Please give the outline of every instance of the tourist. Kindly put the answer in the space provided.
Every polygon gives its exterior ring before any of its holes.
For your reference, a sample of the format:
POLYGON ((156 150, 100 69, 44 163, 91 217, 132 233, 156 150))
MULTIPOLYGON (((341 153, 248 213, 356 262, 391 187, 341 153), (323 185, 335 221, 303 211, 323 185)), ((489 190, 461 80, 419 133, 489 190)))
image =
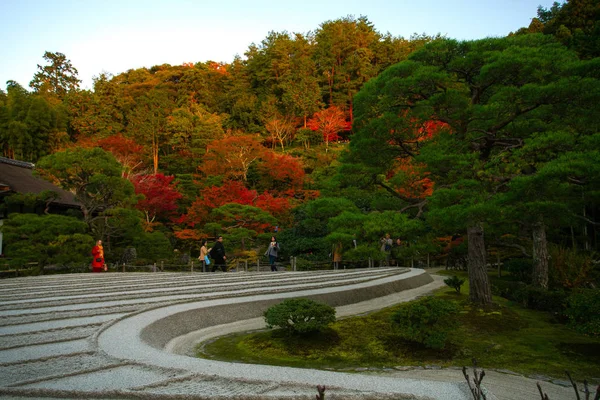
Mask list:
POLYGON ((277 268, 275 264, 278 254, 279 248, 280 250, 279 244, 274 236, 272 236, 268 247, 265 253, 266 256, 268 256, 271 269, 272 272, 276 272, 277 268))
POLYGON ((212 248, 208 253, 213 260, 212 272, 215 272, 217 268, 221 268, 224 273, 227 270, 226 261, 225 249, 223 243, 223 236, 218 236, 217 240, 212 248))
POLYGON ((202 272, 206 272, 207 268, 210 264, 210 260, 208 256, 210 249, 207 249, 207 240, 203 239, 201 242, 200 254, 198 258, 198 259, 202 265, 202 272))
POLYGON ((385 265, 389 265, 390 253, 391 253, 392 245, 393 243, 389 233, 387 233, 384 238, 383 236, 380 241, 381 245, 380 249, 383 254, 384 252, 384 261, 382 261, 382 265, 385 261, 385 265))
POLYGON ((98 240, 92 250, 92 254, 93 258, 92 263, 92 272, 98 273, 100 272, 107 271, 107 267, 105 263, 104 254, 103 248, 101 240, 98 240))

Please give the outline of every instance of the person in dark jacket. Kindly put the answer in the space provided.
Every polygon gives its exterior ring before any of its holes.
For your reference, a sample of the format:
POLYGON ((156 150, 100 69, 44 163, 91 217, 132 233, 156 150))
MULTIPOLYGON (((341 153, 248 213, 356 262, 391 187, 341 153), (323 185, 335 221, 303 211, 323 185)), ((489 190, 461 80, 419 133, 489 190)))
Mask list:
POLYGON ((210 256, 214 261, 212 269, 212 273, 216 271, 216 269, 220 267, 223 272, 226 272, 226 260, 225 249, 223 243, 223 237, 219 235, 215 244, 209 252, 210 256))

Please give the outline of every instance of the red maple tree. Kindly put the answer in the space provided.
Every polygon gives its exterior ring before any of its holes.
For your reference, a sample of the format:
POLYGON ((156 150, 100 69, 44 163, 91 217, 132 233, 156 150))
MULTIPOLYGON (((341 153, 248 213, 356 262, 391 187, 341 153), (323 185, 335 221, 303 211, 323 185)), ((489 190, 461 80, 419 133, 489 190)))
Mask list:
POLYGON ((167 219, 173 216, 178 207, 177 202, 183 195, 177 191, 176 187, 172 183, 175 176, 166 176, 160 173, 155 175, 139 175, 131 179, 137 194, 142 194, 146 197, 137 203, 136 208, 145 213, 147 226, 150 227, 157 217, 160 219, 167 219))
POLYGON ((330 141, 339 140, 339 132, 350 128, 349 124, 346 120, 346 116, 344 112, 336 106, 332 105, 326 109, 315 113, 311 119, 307 123, 307 127, 312 130, 321 132, 327 147, 330 141))

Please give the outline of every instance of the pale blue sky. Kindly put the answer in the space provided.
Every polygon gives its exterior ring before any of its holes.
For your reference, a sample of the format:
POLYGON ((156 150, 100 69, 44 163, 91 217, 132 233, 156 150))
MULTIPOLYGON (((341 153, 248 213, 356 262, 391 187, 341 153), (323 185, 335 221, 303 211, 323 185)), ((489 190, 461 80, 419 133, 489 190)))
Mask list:
POLYGON ((348 0, 344 1, 310 0, 281 1, 273 0, 164 0, 0 0, 0 88, 5 89, 7 80, 14 80, 27 88, 39 64, 46 65, 43 56, 45 51, 64 53, 78 70, 83 88, 92 88, 92 77, 104 72, 118 74, 132 68, 148 67, 165 63, 178 66, 184 62, 215 61, 231 62, 236 54, 242 56, 252 42, 260 43, 270 31, 306 32, 316 30, 321 23, 350 15, 357 17, 363 14, 373 23, 377 31, 407 38, 414 33, 441 34, 458 39, 476 39, 491 36, 503 36, 523 26, 527 26, 536 14, 538 4, 548 8, 555 0, 348 0))

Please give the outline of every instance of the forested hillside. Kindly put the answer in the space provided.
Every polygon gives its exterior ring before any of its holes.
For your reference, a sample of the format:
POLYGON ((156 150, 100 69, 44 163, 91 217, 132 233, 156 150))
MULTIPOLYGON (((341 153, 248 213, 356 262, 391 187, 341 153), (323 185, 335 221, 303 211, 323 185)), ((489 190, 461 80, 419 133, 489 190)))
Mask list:
MULTIPOLYGON (((239 259, 252 260, 262 254, 272 234, 282 243, 282 257, 296 256, 305 261, 331 259, 333 252, 345 260, 384 259, 380 239, 388 233, 396 242, 392 256, 401 263, 468 263, 473 300, 484 303, 492 301, 485 271, 488 262, 507 261, 532 271, 532 283, 540 287, 585 285, 597 279, 597 267, 600 173, 600 143, 598 109, 600 98, 599 22, 597 1, 570 1, 547 10, 540 8, 531 25, 505 37, 460 42, 449 38, 414 35, 408 39, 380 33, 366 17, 348 17, 325 22, 310 33, 273 32, 230 63, 203 62, 132 69, 114 76, 102 72, 95 78, 93 91, 80 90, 77 70, 63 53, 47 52, 28 90, 11 81, 0 95, 0 134, 3 156, 36 163, 36 173, 74 193, 82 204, 81 216, 13 215, 4 223, 5 253, 11 263, 85 261, 95 238, 105 240, 108 261, 118 262, 127 247, 136 247, 138 259, 150 262, 183 254, 197 255, 200 239, 224 235, 227 251, 239 259), (50 217, 60 237, 41 233, 35 244, 21 234, 25 230, 42 232, 50 217)), ((11 202, 45 201, 15 194, 11 202)))

